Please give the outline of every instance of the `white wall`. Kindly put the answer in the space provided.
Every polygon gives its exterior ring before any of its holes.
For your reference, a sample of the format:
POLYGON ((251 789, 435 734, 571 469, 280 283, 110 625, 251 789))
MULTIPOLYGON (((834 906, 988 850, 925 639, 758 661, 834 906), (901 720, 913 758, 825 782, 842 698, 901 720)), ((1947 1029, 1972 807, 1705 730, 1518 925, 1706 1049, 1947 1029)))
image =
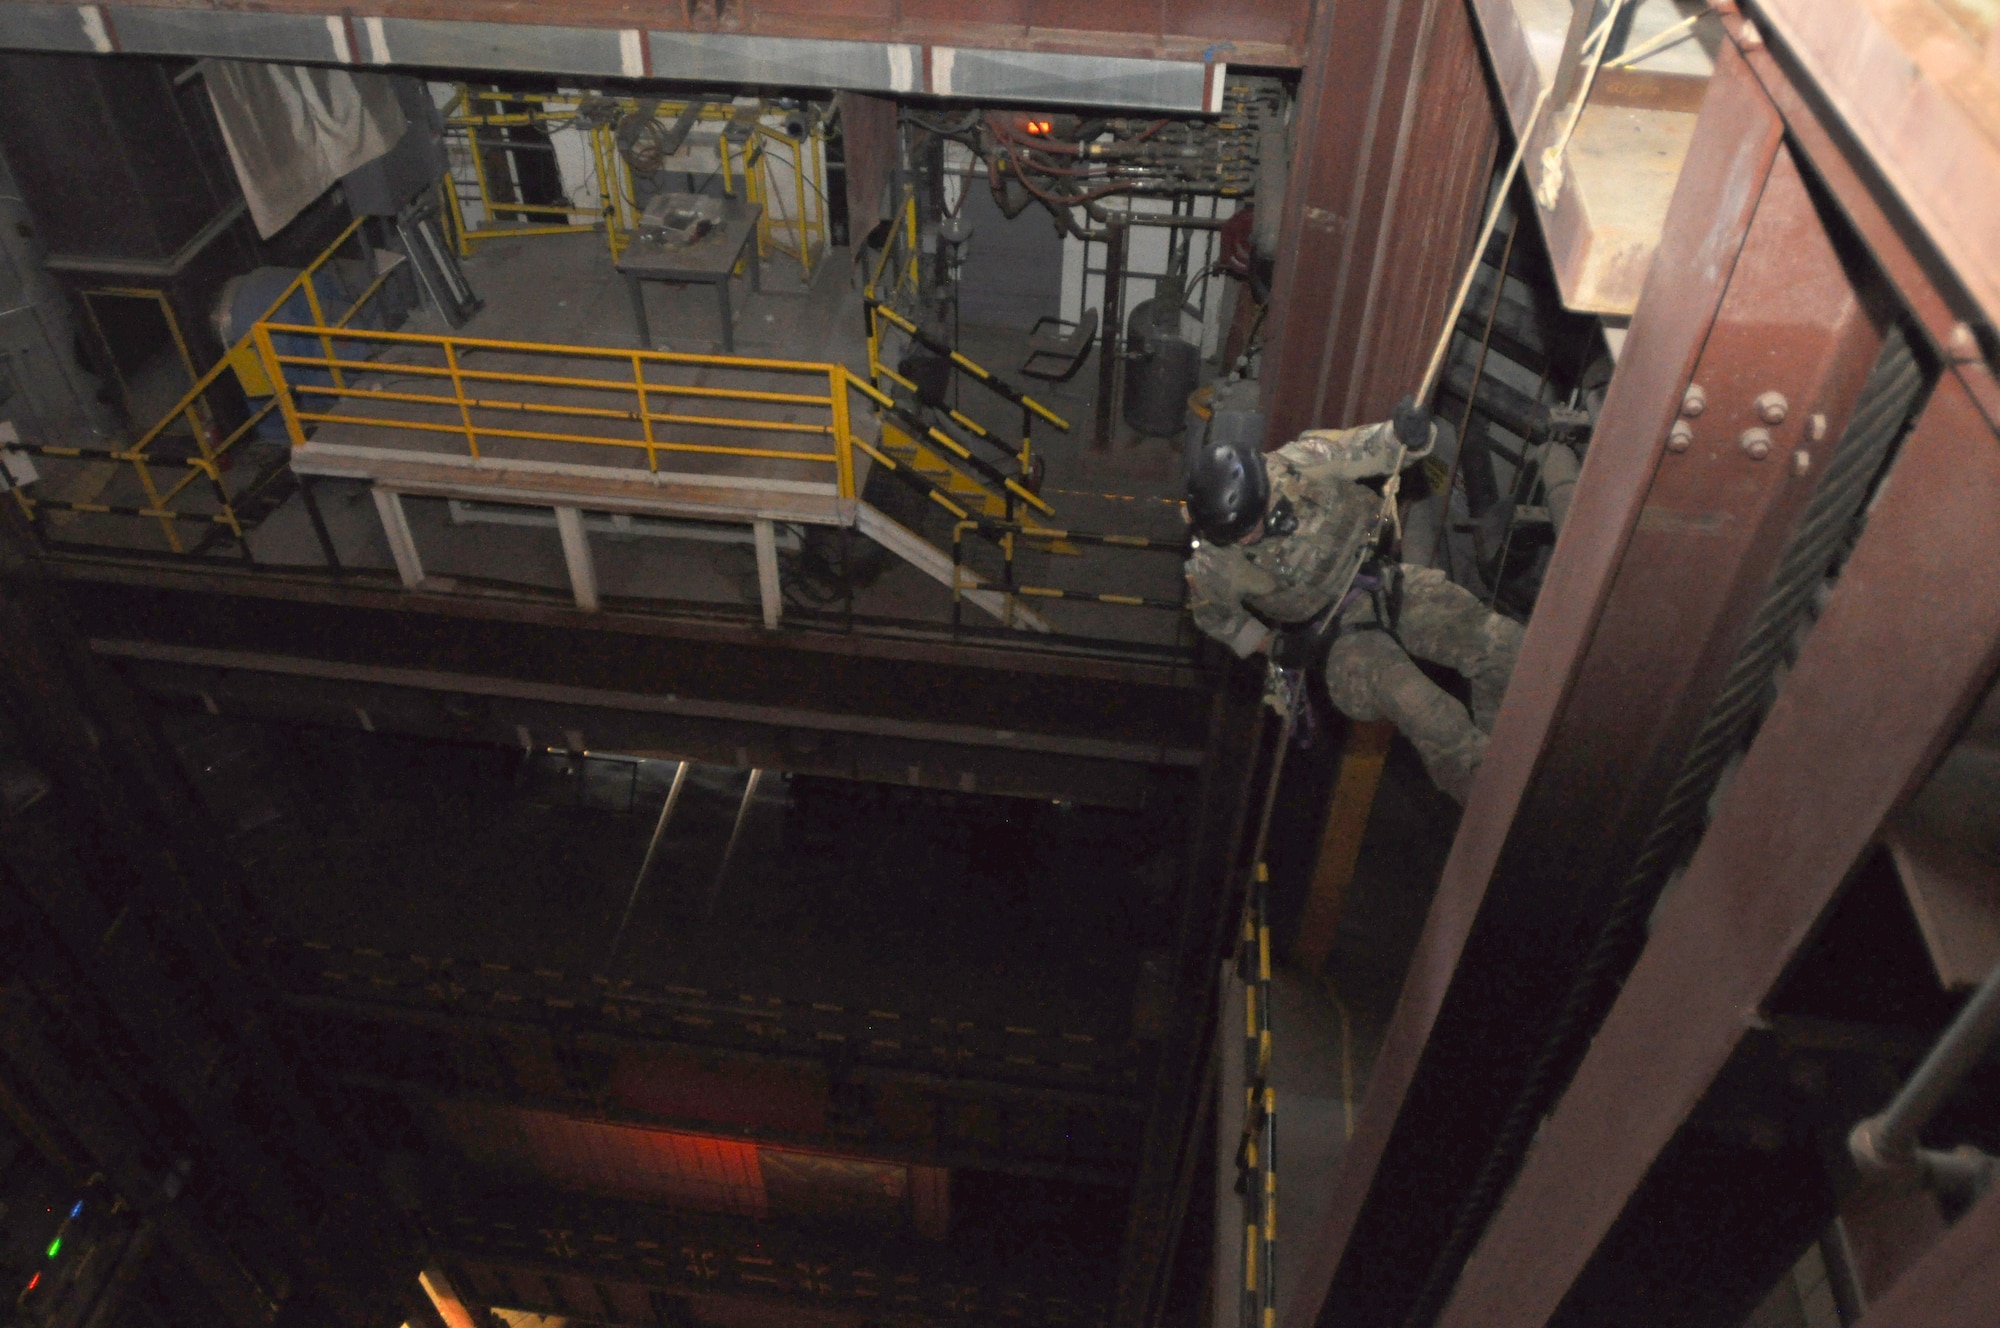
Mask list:
MULTIPOLYGON (((1102 243, 1086 244, 1072 235, 1065 239, 1063 263, 1062 318, 1078 320, 1085 309, 1103 310, 1103 277, 1106 249, 1102 243), (1097 270, 1086 274, 1086 248, 1089 268, 1097 270)), ((1183 336, 1199 340, 1204 358, 1218 354, 1224 332, 1222 295, 1230 279, 1217 275, 1192 292, 1190 302, 1206 308, 1201 323, 1184 317, 1183 336)), ((1164 227, 1134 226, 1128 227, 1127 273, 1160 273, 1166 268, 1170 230, 1164 227)), ((1195 232, 1189 263, 1190 277, 1196 277, 1219 257, 1221 239, 1216 231, 1195 232)), ((1173 209, 1163 199, 1110 197, 1101 201, 1101 206, 1113 212, 1123 210, 1164 215, 1173 209)), ((1195 200, 1195 216, 1223 219, 1235 214, 1236 200, 1209 197, 1195 200)), ((1155 280, 1131 276, 1125 285, 1124 314, 1154 294, 1155 280)), ((1079 225, 1094 229, 1082 210, 1073 210, 1079 225)))

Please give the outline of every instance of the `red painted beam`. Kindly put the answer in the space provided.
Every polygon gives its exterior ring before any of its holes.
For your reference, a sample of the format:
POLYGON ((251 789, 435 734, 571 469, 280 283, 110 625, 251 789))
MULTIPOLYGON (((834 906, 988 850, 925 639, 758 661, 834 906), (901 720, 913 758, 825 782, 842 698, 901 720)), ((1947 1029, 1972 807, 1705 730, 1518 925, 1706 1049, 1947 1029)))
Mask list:
POLYGON ((1546 1323, 1649 1169, 1741 1042, 1752 1020, 1892 807, 1927 771, 2000 663, 2000 447, 1962 387, 1947 379, 1907 439, 1872 509, 1866 532, 1690 864, 1656 921, 1651 942, 1462 1277, 1439 1328, 1533 1328, 1546 1323))
MULTIPOLYGON (((1546 754, 1567 742, 1572 720, 1593 705, 1587 689, 1579 696, 1579 677, 1622 569, 1623 554, 1649 505, 1665 439, 1722 301, 1780 143, 1782 127, 1739 61, 1724 60, 1714 80, 1670 214, 1661 247, 1603 412, 1565 534, 1556 551, 1482 770, 1470 799, 1365 1096, 1355 1134, 1342 1160, 1326 1224, 1299 1242, 1303 1293, 1285 1311, 1284 1328, 1311 1328, 1355 1233, 1445 1007, 1502 856, 1523 809, 1551 787, 1539 778, 1546 754)), ((1620 788, 1633 754, 1628 749, 1554 792, 1552 802, 1576 811, 1578 797, 1600 802, 1620 788)), ((1600 709, 1652 710, 1658 698, 1618 691, 1600 709)), ((1547 838, 1566 839, 1582 817, 1564 814, 1547 838)))
POLYGON ((1267 330, 1269 347, 1263 372, 1272 446, 1307 428, 1344 426, 1385 418, 1399 396, 1416 389, 1479 228, 1498 132, 1470 16, 1462 0, 1390 0, 1372 5, 1321 3, 1308 40, 1267 330))
POLYGON ((1936 1246, 1863 1315, 1860 1328, 1989 1328, 2000 1321, 2000 1189, 1994 1189, 1939 1240, 1936 1246))

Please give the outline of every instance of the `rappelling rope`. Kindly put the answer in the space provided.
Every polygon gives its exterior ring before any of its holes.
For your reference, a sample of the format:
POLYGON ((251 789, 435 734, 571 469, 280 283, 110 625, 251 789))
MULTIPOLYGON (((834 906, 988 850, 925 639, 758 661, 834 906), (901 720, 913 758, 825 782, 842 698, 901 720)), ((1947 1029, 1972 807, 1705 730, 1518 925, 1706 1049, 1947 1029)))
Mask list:
MULTIPOLYGON (((1519 133, 1513 154, 1493 193, 1493 201, 1481 229, 1468 266, 1459 286, 1415 397, 1419 403, 1427 402, 1433 391, 1456 326, 1534 130, 1547 103, 1550 88, 1544 86, 1519 133)), ((1384 527, 1391 529, 1399 542, 1402 532, 1398 502, 1402 473, 1409 449, 1398 439, 1396 459, 1382 487, 1382 503, 1372 518, 1365 538, 1361 541, 1339 582, 1340 589, 1331 602, 1338 613, 1363 565, 1377 546, 1384 527)))
MULTIPOLYGON (((1514 151, 1493 192, 1493 200, 1418 389, 1414 397, 1420 404, 1428 401, 1434 389, 1457 324, 1533 133, 1547 104, 1552 84, 1542 88, 1517 136, 1514 151)), ((1338 613, 1361 570, 1378 545, 1384 528, 1391 529, 1399 542, 1402 532, 1398 502, 1402 473, 1409 449, 1398 438, 1397 455, 1382 488, 1382 501, 1337 582, 1339 589, 1331 601, 1331 612, 1338 613)), ((1285 671, 1274 662, 1268 667, 1274 681, 1283 677, 1285 671)))

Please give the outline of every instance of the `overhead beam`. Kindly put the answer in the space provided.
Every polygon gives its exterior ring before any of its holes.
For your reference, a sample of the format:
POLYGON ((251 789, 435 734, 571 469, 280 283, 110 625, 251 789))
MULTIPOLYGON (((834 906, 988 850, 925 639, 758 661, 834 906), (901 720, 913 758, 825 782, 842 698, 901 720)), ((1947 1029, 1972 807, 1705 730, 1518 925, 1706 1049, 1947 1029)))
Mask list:
POLYGON ((94 564, 65 559, 49 564, 58 596, 83 629, 98 640, 140 643, 126 655, 245 667, 320 677, 366 676, 396 685, 526 696, 554 688, 547 699, 663 713, 700 714, 811 728, 889 733, 914 724, 906 736, 937 739, 939 723, 960 738, 984 732, 990 745, 1176 765, 1199 763, 1208 676, 1147 659, 1144 651, 1122 658, 1046 644, 1022 650, 876 636, 793 620, 793 630, 775 637, 750 621, 579 610, 573 606, 340 585, 309 578, 94 564), (220 651, 237 659, 182 653, 220 651))
POLYGON ((947 731, 924 736, 814 727, 773 716, 755 718, 623 708, 582 691, 566 699, 501 694, 489 688, 457 690, 434 678, 411 685, 383 678, 315 676, 301 671, 262 671, 250 660, 220 656, 170 660, 121 654, 108 644, 106 652, 135 689, 170 708, 251 720, 321 726, 529 750, 567 746, 574 733, 591 749, 642 757, 1011 797, 1069 800, 1087 806, 1139 808, 1160 791, 1162 773, 1123 760, 953 740, 947 731))
POLYGON ((1296 68, 1310 0, 1230 0, 1198 6, 1091 9, 1030 0, 993 4, 938 0, 920 6, 868 0, 827 9, 734 0, 704 6, 652 6, 634 28, 635 11, 612 0, 572 0, 532 15, 502 0, 435 0, 392 6, 394 13, 353 13, 317 0, 277 0, 253 12, 206 4, 179 6, 82 6, 33 0, 0 3, 0 46, 39 51, 269 60, 363 67, 453 68, 719 84, 824 87, 868 92, 1056 104, 1088 104, 1204 113, 1225 62, 1296 68))

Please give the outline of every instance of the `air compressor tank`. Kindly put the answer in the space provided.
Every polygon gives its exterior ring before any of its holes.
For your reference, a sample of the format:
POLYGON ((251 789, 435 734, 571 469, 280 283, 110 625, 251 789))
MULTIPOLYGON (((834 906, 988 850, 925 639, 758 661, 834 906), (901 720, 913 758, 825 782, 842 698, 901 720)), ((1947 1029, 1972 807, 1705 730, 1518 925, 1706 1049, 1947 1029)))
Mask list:
POLYGON ((1123 415, 1128 426, 1144 436, 1171 437, 1182 433, 1188 398, 1197 385, 1200 372, 1200 348, 1180 335, 1185 293, 1177 277, 1160 280, 1155 296, 1134 307, 1127 321, 1123 415))

